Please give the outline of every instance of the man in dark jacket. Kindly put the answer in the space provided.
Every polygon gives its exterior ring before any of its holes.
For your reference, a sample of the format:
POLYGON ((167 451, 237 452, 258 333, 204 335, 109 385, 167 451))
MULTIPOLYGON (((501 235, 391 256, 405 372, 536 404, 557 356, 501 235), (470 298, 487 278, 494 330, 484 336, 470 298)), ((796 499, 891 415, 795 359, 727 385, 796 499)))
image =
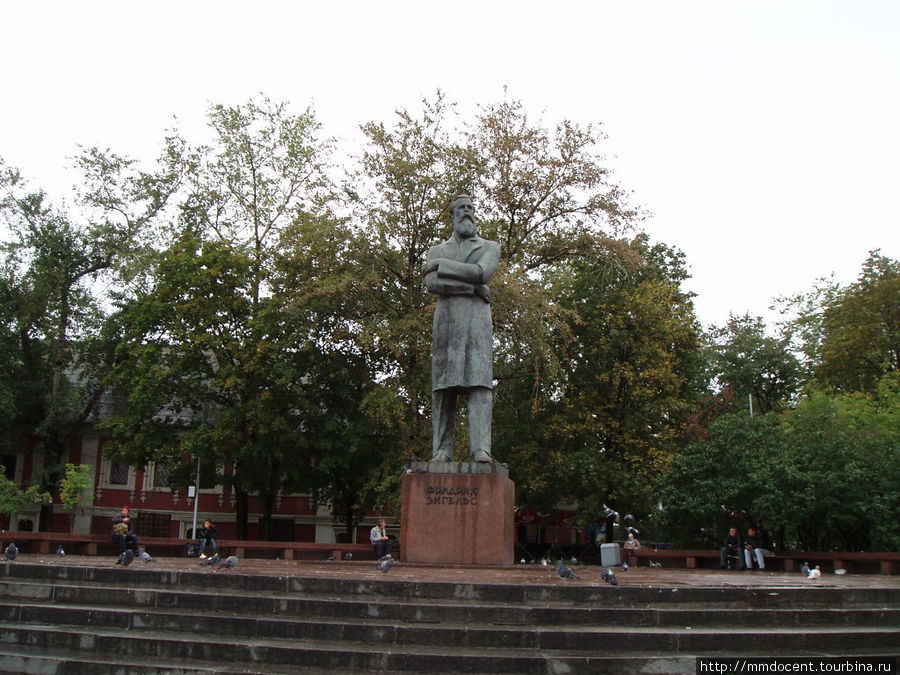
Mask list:
POLYGON ((212 556, 217 555, 217 543, 216 545, 217 531, 215 525, 209 520, 205 520, 202 528, 198 531, 199 547, 199 559, 205 559, 208 557, 203 553, 208 543, 211 546, 212 556))
POLYGON ((720 569, 726 569, 729 557, 737 560, 736 564, 742 569, 744 569, 743 565, 744 557, 743 542, 736 526, 729 529, 729 533, 720 552, 720 569))

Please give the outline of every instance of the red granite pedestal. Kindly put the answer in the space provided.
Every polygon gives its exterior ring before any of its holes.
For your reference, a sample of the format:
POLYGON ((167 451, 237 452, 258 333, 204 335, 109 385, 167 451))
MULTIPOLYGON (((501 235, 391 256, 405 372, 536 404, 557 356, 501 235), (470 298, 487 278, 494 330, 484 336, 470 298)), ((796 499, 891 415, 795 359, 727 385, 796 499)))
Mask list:
POLYGON ((402 476, 401 535, 401 560, 405 562, 474 565, 512 565, 514 561, 514 482, 509 479, 505 466, 486 463, 429 462, 414 466, 413 472, 402 476))

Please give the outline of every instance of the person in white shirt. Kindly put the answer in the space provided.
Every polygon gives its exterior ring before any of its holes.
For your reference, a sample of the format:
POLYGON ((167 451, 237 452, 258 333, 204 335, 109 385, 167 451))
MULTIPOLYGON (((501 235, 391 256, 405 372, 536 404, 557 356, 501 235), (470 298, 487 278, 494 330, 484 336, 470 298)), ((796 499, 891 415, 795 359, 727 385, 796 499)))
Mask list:
POLYGON ((370 541, 374 546, 376 558, 380 558, 388 553, 390 545, 390 541, 386 532, 386 519, 379 519, 377 525, 372 528, 370 532, 370 541))

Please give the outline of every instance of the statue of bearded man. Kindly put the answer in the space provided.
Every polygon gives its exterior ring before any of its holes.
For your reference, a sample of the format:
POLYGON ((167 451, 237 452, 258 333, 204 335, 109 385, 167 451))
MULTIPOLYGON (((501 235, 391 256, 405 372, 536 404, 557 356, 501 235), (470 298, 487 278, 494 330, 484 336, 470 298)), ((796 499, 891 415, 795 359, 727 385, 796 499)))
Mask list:
POLYGON ((460 394, 466 395, 470 454, 473 461, 491 463, 492 373, 492 322, 488 284, 499 264, 500 244, 478 237, 473 202, 467 195, 459 195, 450 202, 450 213, 454 232, 449 240, 430 249, 423 269, 428 290, 438 296, 433 322, 432 366, 432 389, 433 461, 450 461, 453 457, 456 404, 460 394))

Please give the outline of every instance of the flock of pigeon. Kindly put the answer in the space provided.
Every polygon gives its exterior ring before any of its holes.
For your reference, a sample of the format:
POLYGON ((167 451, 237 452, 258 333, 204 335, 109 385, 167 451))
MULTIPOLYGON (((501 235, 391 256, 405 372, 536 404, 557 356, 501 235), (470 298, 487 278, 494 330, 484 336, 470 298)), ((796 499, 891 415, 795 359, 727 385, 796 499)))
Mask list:
MULTIPOLYGON (((201 562, 203 566, 215 568, 222 570, 237 568, 240 559, 235 555, 229 556, 223 560, 217 553, 201 562)), ((559 560, 555 571, 562 580, 572 580, 581 578, 570 566, 559 560)), ((799 567, 799 572, 809 579, 818 579, 821 575, 820 565, 810 568, 808 562, 804 562, 799 567)), ((380 572, 387 574, 395 564, 395 560, 389 553, 378 559, 376 566, 380 572)), ((609 567, 603 566, 601 570, 601 579, 608 584, 615 586, 619 584, 614 572, 609 567)), ((4 552, 7 561, 15 561, 19 553, 18 546, 13 542, 6 547, 4 552)), ((117 563, 127 567, 134 561, 135 553, 129 548, 122 555, 117 563)), ((155 562, 153 558, 143 549, 138 549, 137 556, 145 563, 155 562)), ((66 553, 60 543, 56 551, 57 557, 65 557, 66 553)), ((662 569, 661 563, 652 560, 648 562, 650 568, 662 569)), ((624 573, 630 568, 627 562, 623 562, 621 568, 624 573)), ((548 567, 549 561, 545 558, 541 563, 548 567)), ((844 570, 836 570, 837 574, 844 570)), ((578 562, 573 558, 572 563, 578 562)))
POLYGON ((228 556, 223 560, 219 554, 216 553, 202 561, 201 565, 213 568, 217 568, 220 570, 233 569, 237 567, 239 563, 239 557, 235 555, 228 556))
MULTIPOLYGON (((560 559, 557 564, 556 570, 559 577, 564 580, 570 580, 582 578, 569 566, 560 559)), ((799 568, 799 572, 807 578, 813 580, 821 577, 820 565, 816 565, 814 568, 810 568, 808 562, 804 562, 799 568)), ((615 586, 619 584, 615 574, 609 567, 603 566, 601 569, 601 579, 608 584, 615 586)), ((651 560, 648 566, 655 569, 662 569, 662 563, 651 560)), ((628 571, 629 566, 626 562, 622 562, 621 569, 623 572, 628 571)), ((845 574, 846 570, 840 569, 835 571, 836 574, 845 574)), ((546 566, 550 564, 545 558, 541 563, 546 566)), ((577 559, 572 558, 572 562, 575 563, 577 559)))

